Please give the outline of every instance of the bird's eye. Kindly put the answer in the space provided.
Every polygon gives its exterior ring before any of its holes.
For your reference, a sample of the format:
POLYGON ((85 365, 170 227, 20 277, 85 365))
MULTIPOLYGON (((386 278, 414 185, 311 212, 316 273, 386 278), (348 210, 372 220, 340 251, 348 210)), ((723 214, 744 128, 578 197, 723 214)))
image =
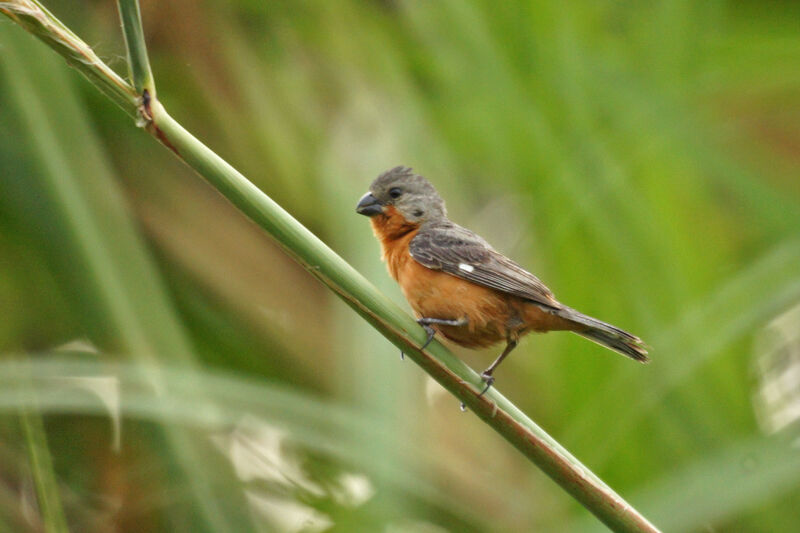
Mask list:
POLYGON ((402 195, 402 191, 400 188, 394 187, 389 190, 389 194, 391 198, 395 199, 402 195))

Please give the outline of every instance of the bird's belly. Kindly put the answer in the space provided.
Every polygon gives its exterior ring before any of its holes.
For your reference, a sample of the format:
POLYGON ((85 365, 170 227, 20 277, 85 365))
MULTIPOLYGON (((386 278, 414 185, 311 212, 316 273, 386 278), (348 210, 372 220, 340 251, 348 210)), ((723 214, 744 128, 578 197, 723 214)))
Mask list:
POLYGON ((516 322, 507 296, 492 290, 445 273, 428 269, 412 259, 398 271, 398 280, 406 298, 418 317, 422 317, 457 320, 466 318, 467 324, 463 326, 452 326, 440 325, 435 328, 446 338, 460 345, 471 348, 486 347, 507 339, 510 329, 516 322))

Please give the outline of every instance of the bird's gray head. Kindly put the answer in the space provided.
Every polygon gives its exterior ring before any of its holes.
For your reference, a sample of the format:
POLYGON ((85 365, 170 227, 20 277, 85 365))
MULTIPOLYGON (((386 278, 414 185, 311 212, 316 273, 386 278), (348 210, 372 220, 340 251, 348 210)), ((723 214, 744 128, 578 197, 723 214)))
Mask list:
POLYGON ((445 217, 446 211, 444 202, 434 187, 422 176, 414 173, 411 168, 399 166, 380 174, 372 183, 369 188, 369 192, 362 197, 356 208, 356 212, 370 217, 380 214, 386 214, 388 208, 392 206, 401 214, 406 221, 414 223, 421 223, 425 221, 445 217))

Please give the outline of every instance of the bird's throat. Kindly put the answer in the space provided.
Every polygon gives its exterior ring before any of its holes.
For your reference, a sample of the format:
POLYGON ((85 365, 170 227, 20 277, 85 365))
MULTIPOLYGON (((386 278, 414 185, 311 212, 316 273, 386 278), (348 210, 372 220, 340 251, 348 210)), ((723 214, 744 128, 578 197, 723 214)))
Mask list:
POLYGON ((419 229, 419 224, 407 221, 397 209, 393 206, 389 206, 384 209, 384 213, 371 217, 370 220, 375 236, 380 240, 382 244, 391 242, 406 236, 411 232, 419 229))
POLYGON ((380 242, 382 251, 382 259, 387 262, 391 274, 396 278, 396 264, 400 257, 394 257, 398 251, 405 250, 403 257, 407 255, 408 244, 419 229, 419 224, 408 222, 392 205, 384 209, 384 214, 377 215, 370 218, 373 231, 380 242))

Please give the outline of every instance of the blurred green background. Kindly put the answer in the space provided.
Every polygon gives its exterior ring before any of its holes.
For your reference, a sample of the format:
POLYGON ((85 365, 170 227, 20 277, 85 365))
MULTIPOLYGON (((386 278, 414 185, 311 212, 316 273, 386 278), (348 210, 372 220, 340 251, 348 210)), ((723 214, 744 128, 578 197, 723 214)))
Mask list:
MULTIPOLYGON (((406 305, 381 262, 367 221, 354 213, 354 205, 376 174, 399 163, 412 166, 439 187, 454 220, 473 229, 541 277, 563 302, 641 335, 652 347, 652 364, 642 367, 567 333, 528 337, 498 373, 498 388, 638 509, 666 531, 797 531, 800 525, 800 178, 800 6, 795 2, 726 2, 252 1, 142 1, 144 26, 160 98, 173 116, 252 180, 395 300, 406 305)), ((33 486, 43 467, 35 459, 30 422, 42 414, 63 512, 73 531, 579 531, 603 527, 538 470, 408 361, 201 180, 35 39, 4 18, 0 23, 0 471, 0 528, 38 532, 44 521, 33 486)), ((53 0, 45 4, 121 74, 127 69, 114 2, 53 0)), ((480 371, 497 353, 455 351, 480 371)))

